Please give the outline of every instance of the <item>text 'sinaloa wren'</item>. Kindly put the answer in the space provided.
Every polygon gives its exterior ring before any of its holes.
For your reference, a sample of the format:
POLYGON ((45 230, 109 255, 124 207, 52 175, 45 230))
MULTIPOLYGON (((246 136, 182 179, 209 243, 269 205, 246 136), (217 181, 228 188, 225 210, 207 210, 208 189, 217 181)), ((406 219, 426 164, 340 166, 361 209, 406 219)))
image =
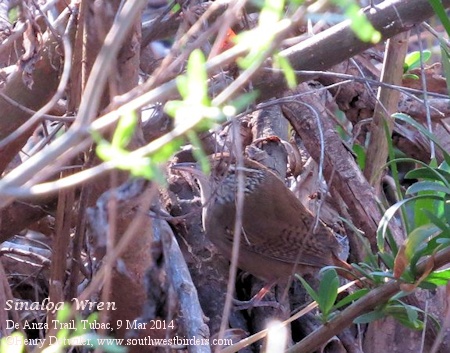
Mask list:
MULTIPOLYGON (((313 232, 315 218, 277 176, 265 166, 246 158, 242 170, 244 177, 244 201, 242 219, 242 232, 238 264, 240 268, 262 279, 273 281, 291 276, 295 265, 295 272, 302 274, 314 273, 324 266, 332 265, 349 267, 349 265, 337 257, 341 247, 330 229, 320 221, 313 232)), ((188 172, 195 176, 200 186, 202 202, 204 206, 203 215, 203 226, 208 237, 226 257, 231 258, 231 254, 236 213, 237 171, 232 158, 226 154, 218 154, 210 157, 211 165, 211 175, 206 177, 195 163, 181 163, 173 165, 173 169, 188 172)))

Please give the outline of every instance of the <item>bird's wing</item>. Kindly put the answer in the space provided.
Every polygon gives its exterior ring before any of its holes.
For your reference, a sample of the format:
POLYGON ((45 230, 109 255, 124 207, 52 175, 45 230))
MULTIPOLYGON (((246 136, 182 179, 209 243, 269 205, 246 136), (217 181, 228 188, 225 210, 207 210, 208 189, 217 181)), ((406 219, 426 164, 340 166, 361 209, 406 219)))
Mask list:
POLYGON ((270 202, 259 204, 258 211, 259 222, 250 208, 244 205, 243 222, 243 236, 241 242, 245 242, 248 249, 264 256, 288 263, 296 263, 320 267, 333 264, 332 254, 338 252, 339 244, 329 228, 319 221, 315 233, 313 230, 315 222, 315 217, 297 200, 294 194, 290 193, 283 196, 283 202, 270 202))

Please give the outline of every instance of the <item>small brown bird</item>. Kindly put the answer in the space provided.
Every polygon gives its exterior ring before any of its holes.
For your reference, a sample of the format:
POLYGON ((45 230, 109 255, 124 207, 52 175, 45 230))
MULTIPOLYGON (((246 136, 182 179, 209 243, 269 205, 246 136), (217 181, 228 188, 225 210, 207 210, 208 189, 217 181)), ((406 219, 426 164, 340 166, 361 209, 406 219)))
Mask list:
MULTIPOLYGON (((337 257, 341 247, 330 229, 320 221, 313 232, 315 218, 277 176, 265 166, 246 158, 242 170, 244 177, 244 202, 242 218, 242 231, 238 265, 241 269, 269 282, 274 282, 281 278, 287 278, 295 272, 303 275, 315 273, 324 266, 333 265, 349 268, 348 264, 337 257)), ((173 169, 187 172, 195 176, 200 186, 203 208, 203 226, 208 237, 226 257, 231 258, 231 254, 236 213, 236 194, 238 190, 237 168, 229 154, 217 154, 210 157, 211 167, 211 176, 205 176, 196 163, 181 163, 173 165, 173 169)))

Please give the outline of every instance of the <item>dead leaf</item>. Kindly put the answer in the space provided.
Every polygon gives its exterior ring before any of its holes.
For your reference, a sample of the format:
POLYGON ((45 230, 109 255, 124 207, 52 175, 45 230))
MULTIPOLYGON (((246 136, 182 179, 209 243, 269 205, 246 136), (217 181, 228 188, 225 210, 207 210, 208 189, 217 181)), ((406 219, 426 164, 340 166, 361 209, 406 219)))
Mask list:
POLYGON ((399 279, 404 272, 406 268, 409 263, 405 253, 406 245, 402 244, 399 250, 395 259, 394 266, 394 278, 399 279))

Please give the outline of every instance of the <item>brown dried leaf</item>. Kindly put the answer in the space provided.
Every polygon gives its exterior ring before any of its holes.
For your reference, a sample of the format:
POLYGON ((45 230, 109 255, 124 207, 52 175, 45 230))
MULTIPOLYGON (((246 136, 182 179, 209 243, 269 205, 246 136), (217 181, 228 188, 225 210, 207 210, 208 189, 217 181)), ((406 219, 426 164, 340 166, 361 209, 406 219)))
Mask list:
POLYGON ((402 244, 399 250, 395 259, 394 266, 394 278, 399 279, 401 275, 402 275, 409 263, 405 253, 406 245, 402 244))

